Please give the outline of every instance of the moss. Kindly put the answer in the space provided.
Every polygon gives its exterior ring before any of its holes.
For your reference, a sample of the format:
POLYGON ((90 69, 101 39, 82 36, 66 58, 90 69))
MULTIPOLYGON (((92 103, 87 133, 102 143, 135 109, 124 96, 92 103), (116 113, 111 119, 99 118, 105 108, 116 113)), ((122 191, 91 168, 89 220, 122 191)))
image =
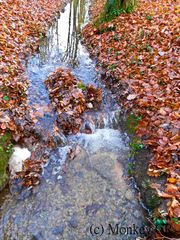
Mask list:
POLYGON ((99 18, 95 21, 95 26, 97 26, 104 22, 108 22, 111 21, 115 18, 121 14, 125 14, 133 12, 136 5, 136 0, 128 0, 124 1, 114 0, 107 0, 105 5, 104 7, 104 11, 100 14, 99 18))
POLYGON ((12 138, 10 133, 8 132, 1 136, 0 137, 0 191, 8 180, 7 169, 8 162, 10 157, 12 153, 12 145, 11 140, 12 138))
POLYGON ((117 30, 116 29, 114 25, 110 26, 108 26, 104 28, 100 27, 98 27, 97 32, 97 34, 102 34, 106 32, 109 32, 117 30))
POLYGON ((141 116, 137 116, 133 113, 130 113, 127 117, 126 119, 125 126, 126 129, 129 134, 134 134, 137 126, 140 120, 141 120, 141 116))
POLYGON ((153 189, 151 190, 149 190, 149 191, 148 195, 149 193, 149 198, 145 199, 147 200, 147 205, 150 209, 154 209, 158 207, 161 203, 162 200, 161 199, 153 189))
POLYGON ((151 210, 155 209, 160 205, 162 201, 161 199, 157 194, 156 190, 151 188, 151 183, 152 183, 150 179, 146 178, 145 179, 144 181, 143 179, 142 185, 144 197, 146 206, 151 210))

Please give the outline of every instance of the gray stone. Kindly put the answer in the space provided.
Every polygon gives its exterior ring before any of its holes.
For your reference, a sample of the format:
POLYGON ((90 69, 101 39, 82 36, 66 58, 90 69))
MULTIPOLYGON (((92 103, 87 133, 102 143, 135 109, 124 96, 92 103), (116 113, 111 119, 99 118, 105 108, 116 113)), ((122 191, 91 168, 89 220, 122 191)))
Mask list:
POLYGON ((54 144, 56 147, 61 146, 65 146, 67 144, 67 140, 65 136, 63 135, 65 134, 60 133, 56 133, 52 136, 52 140, 54 144))
POLYGON ((78 226, 77 216, 74 214, 73 215, 69 221, 69 226, 73 228, 77 228, 78 226))
POLYGON ((65 224, 63 223, 59 225, 54 228, 53 227, 52 234, 55 235, 62 235, 64 231, 65 227, 65 224))
POLYGON ((125 195, 126 199, 130 201, 132 201, 134 199, 134 195, 133 195, 131 190, 130 189, 128 190, 127 191, 125 195))
POLYGON ((161 124, 160 127, 167 131, 170 129, 170 124, 166 123, 165 124, 161 124))
POLYGON ((135 210, 134 213, 134 215, 137 219, 141 217, 140 212, 137 210, 135 210))
POLYGON ((32 236, 32 240, 44 240, 44 238, 42 232, 38 232, 38 233, 32 236))
POLYGON ((82 134, 83 132, 87 133, 85 132, 90 133, 94 133, 95 131, 95 126, 92 122, 88 121, 85 121, 82 126, 81 129, 82 134))

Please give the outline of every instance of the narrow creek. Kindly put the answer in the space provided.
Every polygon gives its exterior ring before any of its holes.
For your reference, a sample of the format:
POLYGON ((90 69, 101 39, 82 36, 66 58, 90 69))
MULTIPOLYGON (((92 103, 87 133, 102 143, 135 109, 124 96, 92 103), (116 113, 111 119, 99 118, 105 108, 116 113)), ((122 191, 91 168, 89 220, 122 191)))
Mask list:
POLYGON ((20 193, 9 193, 6 189, 3 198, 3 203, 0 208, 0 239, 17 240, 23 239, 52 240, 56 239, 67 240, 114 239, 135 239, 142 234, 136 231, 128 232, 127 227, 141 227, 145 226, 145 219, 143 211, 138 199, 138 194, 127 177, 126 171, 129 151, 127 135, 121 131, 119 122, 121 118, 121 110, 117 104, 114 97, 105 87, 101 81, 101 76, 96 70, 96 65, 95 61, 91 59, 87 50, 81 42, 80 37, 81 30, 85 24, 89 22, 88 11, 91 2, 87 0, 72 0, 66 7, 50 28, 47 37, 43 39, 38 53, 29 60, 27 66, 27 71, 30 82, 28 93, 29 104, 36 110, 40 112, 37 124, 37 129, 42 135, 52 131, 56 118, 56 114, 51 104, 48 93, 45 87, 44 82, 48 75, 54 71, 57 67, 67 68, 71 70, 75 77, 81 80, 86 84, 90 83, 103 89, 103 102, 99 111, 91 111, 85 114, 84 117, 93 130, 92 134, 79 133, 75 135, 66 136, 63 144, 59 144, 50 154, 49 161, 44 167, 41 184, 33 188, 27 189, 20 193), (75 145, 79 145, 79 150, 76 156, 72 161, 68 161, 68 153, 70 148, 75 145), (108 227, 110 223, 114 228, 118 223, 121 231, 113 235, 113 229, 108 227))

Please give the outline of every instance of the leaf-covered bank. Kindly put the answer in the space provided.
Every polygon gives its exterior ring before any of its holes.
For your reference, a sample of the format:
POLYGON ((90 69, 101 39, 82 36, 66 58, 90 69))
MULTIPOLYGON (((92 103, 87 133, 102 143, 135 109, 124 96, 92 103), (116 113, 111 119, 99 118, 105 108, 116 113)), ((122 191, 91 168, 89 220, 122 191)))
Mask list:
MULTIPOLYGON (((178 220, 180 216, 179 167, 178 155, 179 139, 178 135, 179 127, 179 84, 178 59, 179 53, 178 16, 177 18, 178 11, 177 2, 160 0, 150 1, 140 0, 134 12, 127 14, 122 13, 112 21, 99 24, 95 21, 88 25, 84 30, 83 35, 86 43, 92 55, 98 58, 98 70, 105 74, 105 78, 108 85, 116 91, 120 103, 129 111, 133 111, 136 116, 140 116, 141 118, 136 129, 136 134, 142 139, 142 143, 151 148, 153 152, 153 157, 150 161, 148 169, 148 175, 155 177, 159 177, 164 174, 167 178, 166 184, 162 185, 153 185, 160 197, 164 199, 168 199, 167 210, 164 214, 175 231, 180 231, 180 221, 178 220), (172 219, 177 219, 176 224, 172 219)), ((97 14, 96 8, 102 9, 102 2, 96 0, 91 12, 97 14)))

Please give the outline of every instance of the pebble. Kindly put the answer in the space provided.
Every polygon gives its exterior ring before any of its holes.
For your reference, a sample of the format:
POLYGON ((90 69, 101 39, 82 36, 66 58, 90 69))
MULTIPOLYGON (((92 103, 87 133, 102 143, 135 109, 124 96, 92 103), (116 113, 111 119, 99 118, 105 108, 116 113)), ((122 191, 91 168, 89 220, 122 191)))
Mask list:
POLYGON ((134 215, 137 219, 141 217, 140 214, 140 213, 137 209, 134 213, 134 215))
POLYGON ((164 56, 165 54, 165 52, 160 51, 158 52, 160 56, 164 56))
POLYGON ((38 233, 32 236, 32 240, 44 240, 44 238, 42 232, 38 232, 38 233))
POLYGON ((81 132, 87 132, 88 131, 90 133, 94 133, 95 132, 95 128, 94 124, 88 121, 86 121, 83 125, 81 129, 81 132))
POLYGON ((87 103, 87 108, 92 109, 93 108, 93 104, 91 103, 87 103))
POLYGON ((62 146, 65 146, 67 144, 67 140, 65 136, 62 134, 56 133, 52 138, 52 140, 55 145, 56 146, 60 146, 58 145, 62 146))
POLYGON ((128 189, 125 195, 126 199, 130 200, 129 201, 133 200, 134 197, 131 191, 129 190, 128 189))
POLYGON ((61 224, 60 225, 55 227, 52 231, 53 235, 62 235, 64 231, 65 227, 65 224, 63 223, 61 224))
POLYGON ((78 226, 77 218, 76 215, 73 215, 69 221, 69 226, 75 228, 79 227, 78 226))
POLYGON ((166 123, 161 125, 160 126, 160 127, 167 131, 169 130, 170 126, 170 124, 166 123))

